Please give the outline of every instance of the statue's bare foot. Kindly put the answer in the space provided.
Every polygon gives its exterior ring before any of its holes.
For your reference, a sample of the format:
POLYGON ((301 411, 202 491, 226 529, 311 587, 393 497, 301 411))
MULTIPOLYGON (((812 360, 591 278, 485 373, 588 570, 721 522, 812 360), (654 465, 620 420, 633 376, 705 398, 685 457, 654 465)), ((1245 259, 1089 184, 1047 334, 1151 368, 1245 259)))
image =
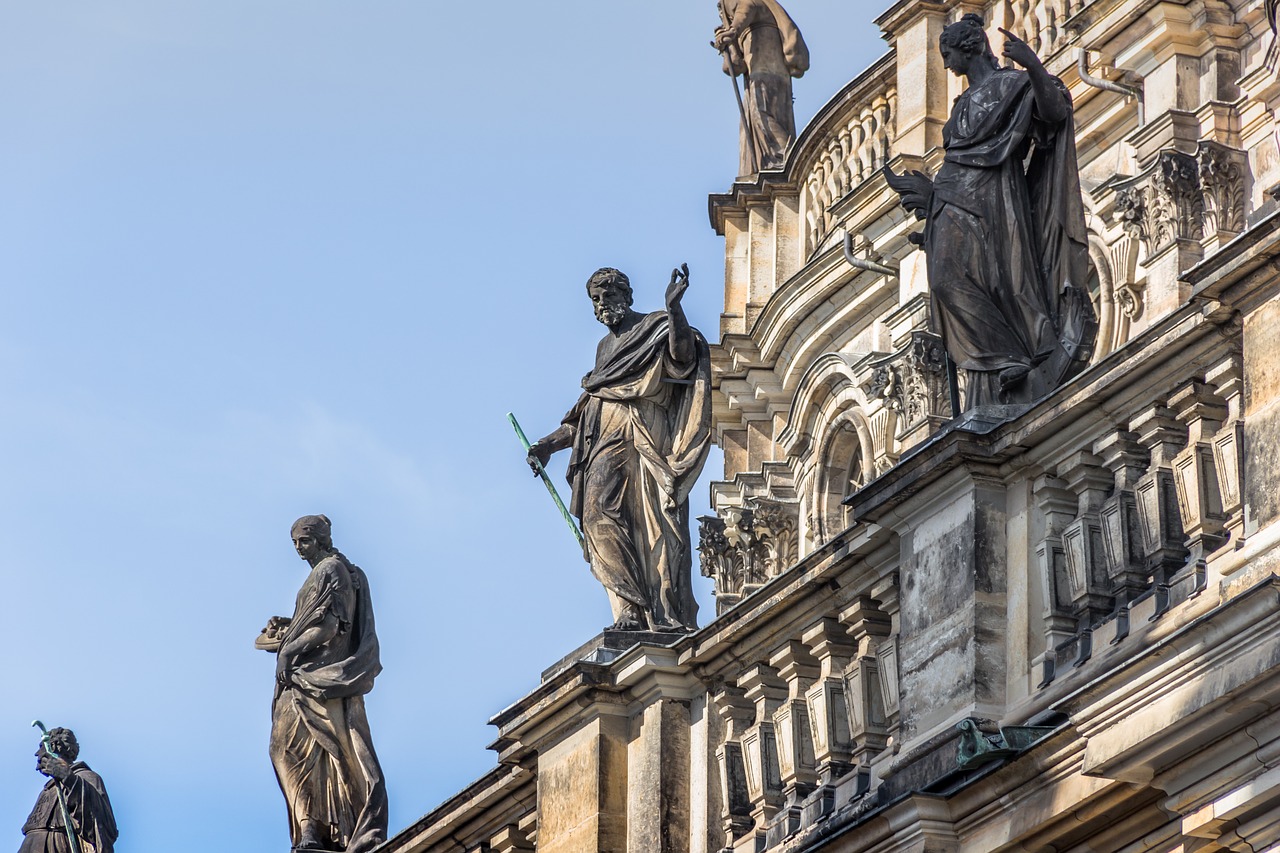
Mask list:
POLYGON ((623 631, 645 631, 647 626, 643 613, 637 605, 627 603, 618 618, 608 630, 623 631))

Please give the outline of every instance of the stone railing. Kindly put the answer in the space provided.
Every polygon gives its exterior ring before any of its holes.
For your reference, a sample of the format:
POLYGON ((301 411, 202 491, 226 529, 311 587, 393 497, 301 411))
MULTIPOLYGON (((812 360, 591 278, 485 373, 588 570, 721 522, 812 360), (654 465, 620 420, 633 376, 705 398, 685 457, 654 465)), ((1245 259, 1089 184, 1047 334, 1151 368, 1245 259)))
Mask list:
POLYGON ((996 0, 988 10, 988 23, 1003 27, 1029 43, 1043 59, 1066 47, 1071 35, 1066 26, 1068 20, 1090 4, 1093 0, 996 0))
POLYGON ((1203 369, 1157 388, 1147 401, 1055 463, 1033 483, 1033 495, 1046 534, 1036 548, 1037 569, 1043 579, 1045 643, 1041 688, 1092 657, 1097 633, 1103 647, 1124 641, 1138 612, 1138 623, 1155 620, 1180 601, 1200 593, 1208 583, 1208 558, 1225 547, 1238 547, 1243 529, 1242 406, 1243 383, 1239 353, 1232 350, 1204 356, 1203 369))
POLYGON ((897 97, 894 56, 890 55, 851 83, 826 105, 805 131, 794 150, 790 170, 800 184, 805 257, 812 255, 824 242, 836 224, 830 207, 853 189, 876 174, 890 158, 894 134, 897 97))

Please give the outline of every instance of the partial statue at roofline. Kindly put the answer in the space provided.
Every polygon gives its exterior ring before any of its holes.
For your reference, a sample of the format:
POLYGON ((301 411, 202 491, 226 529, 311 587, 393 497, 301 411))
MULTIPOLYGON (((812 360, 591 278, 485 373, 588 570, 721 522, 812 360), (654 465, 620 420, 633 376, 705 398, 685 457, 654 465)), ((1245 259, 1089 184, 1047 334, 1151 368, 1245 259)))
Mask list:
POLYGON ((733 78, 740 117, 740 177, 782 168, 789 147, 796 137, 791 78, 801 78, 809 67, 809 52, 802 35, 792 19, 776 0, 718 0, 722 25, 715 30, 712 45, 721 53, 725 73, 733 78), (742 76, 743 85, 740 91, 735 79, 742 76))

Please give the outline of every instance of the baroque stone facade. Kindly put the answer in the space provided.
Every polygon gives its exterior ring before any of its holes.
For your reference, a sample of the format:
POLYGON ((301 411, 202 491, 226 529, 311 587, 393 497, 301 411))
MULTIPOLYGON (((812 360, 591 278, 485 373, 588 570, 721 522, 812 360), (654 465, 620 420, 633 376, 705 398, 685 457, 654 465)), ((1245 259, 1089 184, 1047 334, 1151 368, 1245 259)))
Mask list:
POLYGON ((600 637, 546 672, 538 689, 495 717, 497 768, 386 843, 384 851, 509 851, 647 853, 1084 850, 1181 852, 1280 849, 1280 610, 1280 79, 1270 59, 1275 11, 1270 0, 898 0, 877 19, 892 50, 838 92, 798 136, 784 163, 711 198, 711 222, 726 243, 725 312, 713 356, 716 442, 725 450, 725 477, 712 485, 715 514, 700 520, 701 570, 716 583, 717 617, 692 635, 630 645, 600 637), (959 89, 935 49, 942 26, 968 12, 983 13, 996 46, 1001 26, 1027 40, 1072 92, 1100 334, 1090 368, 1013 420, 952 419, 953 388, 930 321, 923 257, 881 169, 937 171, 944 121, 959 89), (1140 98, 1096 85, 1102 80, 1142 92, 1140 98))

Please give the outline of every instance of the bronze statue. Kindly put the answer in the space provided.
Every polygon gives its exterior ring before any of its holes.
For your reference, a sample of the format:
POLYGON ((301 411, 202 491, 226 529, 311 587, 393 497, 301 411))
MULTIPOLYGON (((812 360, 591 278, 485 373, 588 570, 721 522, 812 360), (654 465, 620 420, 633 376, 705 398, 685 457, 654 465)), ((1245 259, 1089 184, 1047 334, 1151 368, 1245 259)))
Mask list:
POLYGON ((744 78, 745 102, 739 92, 739 106, 742 116, 739 175, 781 168, 788 148, 796 137, 791 78, 800 78, 809 69, 809 52, 800 31, 787 13, 776 0, 718 0, 722 24, 716 30, 712 44, 721 52, 725 73, 734 78, 740 75, 744 78))
POLYGON ((49 778, 22 830, 25 837, 18 853, 112 853, 118 832, 112 808, 101 778, 84 763, 78 760, 79 746, 73 731, 65 728, 55 728, 49 731, 36 753, 38 771, 49 778), (68 818, 71 825, 71 834, 67 830, 68 818), (72 847, 73 837, 78 847, 72 847))
POLYGON ((589 278, 586 286, 598 320, 609 329, 597 347, 595 368, 582 380, 583 392, 558 429, 531 445, 528 462, 535 472, 557 451, 572 447, 567 477, 572 487, 570 511, 580 519, 585 540, 584 553, 596 578, 607 588, 616 630, 691 631, 696 629, 696 605, 691 588, 692 555, 688 522, 688 495, 705 462, 710 444, 710 356, 705 338, 688 324, 680 301, 689 285, 687 265, 673 271, 666 293, 666 310, 645 315, 632 310, 632 293, 628 277, 614 268, 601 268, 589 278))
POLYGON ((288 810, 293 848, 364 853, 386 840, 388 821, 387 792, 365 714, 364 695, 370 691, 381 667, 371 601, 366 574, 333 546, 330 520, 322 515, 299 518, 290 532, 297 553, 312 567, 298 594, 293 618, 272 617, 255 646, 277 654, 276 685, 272 709, 270 755, 288 810))
POLYGON ((1005 31, 1004 56, 1027 70, 1002 68, 991 51, 981 16, 971 13, 944 28, 939 41, 946 68, 968 79, 969 88, 958 98, 943 131, 945 158, 933 181, 919 172, 898 176, 886 167, 888 182, 901 196, 904 207, 926 221, 924 235, 913 235, 926 251, 933 319, 953 361, 967 373, 966 409, 989 405, 1033 402, 1083 370, 1092 352, 1098 324, 1087 291, 1089 263, 1070 94, 1061 80, 1049 74, 1029 45, 1005 31))

